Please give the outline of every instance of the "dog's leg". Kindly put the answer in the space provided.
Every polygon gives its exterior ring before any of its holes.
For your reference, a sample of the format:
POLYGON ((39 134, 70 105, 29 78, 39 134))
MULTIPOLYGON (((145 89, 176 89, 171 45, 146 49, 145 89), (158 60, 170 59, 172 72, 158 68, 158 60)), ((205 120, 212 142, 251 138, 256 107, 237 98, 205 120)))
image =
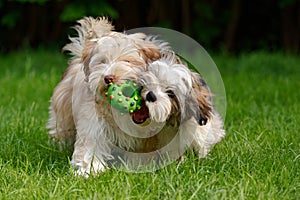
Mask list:
POLYGON ((88 176, 90 174, 96 174, 100 172, 104 172, 106 168, 105 156, 107 153, 105 148, 101 144, 97 143, 98 139, 87 136, 83 137, 77 137, 74 147, 74 152, 73 152, 71 164, 75 170, 75 174, 78 175, 88 176))
POLYGON ((60 112, 55 112, 51 105, 49 112, 50 116, 50 117, 48 121, 47 127, 49 130, 49 135, 54 138, 58 143, 61 150, 65 147, 71 147, 73 144, 75 140, 76 131, 72 116, 68 116, 64 115, 65 118, 62 117, 62 113, 60 112))
POLYGON ((75 75, 79 69, 79 66, 71 66, 65 73, 60 83, 57 85, 51 98, 51 104, 49 108, 49 113, 50 117, 47 124, 47 128, 49 129, 49 136, 53 137, 64 144, 71 144, 75 141, 75 137, 76 131, 74 122, 73 118, 72 107, 72 99, 73 83, 75 75))
POLYGON ((95 143, 91 138, 87 138, 81 139, 83 138, 77 138, 75 143, 74 150, 71 163, 75 171, 74 171, 76 175, 78 175, 88 177, 90 173, 91 174, 96 174, 100 172, 104 172, 106 167, 105 161, 101 155, 97 155, 97 148, 95 143))
POLYGON ((104 124, 107 124, 103 118, 98 118, 95 108, 95 104, 92 97, 87 94, 89 93, 82 93, 81 96, 73 100, 74 106, 74 117, 77 130, 76 141, 74 145, 74 150, 71 163, 75 169, 75 174, 81 175, 88 176, 88 174, 96 174, 105 171, 106 167, 106 161, 111 158, 111 154, 110 149, 109 142, 106 136, 107 128, 104 124))
POLYGON ((191 145, 192 148, 197 154, 200 158, 204 157, 208 154, 211 149, 213 145, 221 141, 221 139, 225 136, 225 132, 222 127, 223 127, 223 123, 221 119, 217 113, 214 113, 210 119, 208 121, 206 125, 201 126, 199 125, 194 129, 195 131, 193 135, 193 141, 191 145))

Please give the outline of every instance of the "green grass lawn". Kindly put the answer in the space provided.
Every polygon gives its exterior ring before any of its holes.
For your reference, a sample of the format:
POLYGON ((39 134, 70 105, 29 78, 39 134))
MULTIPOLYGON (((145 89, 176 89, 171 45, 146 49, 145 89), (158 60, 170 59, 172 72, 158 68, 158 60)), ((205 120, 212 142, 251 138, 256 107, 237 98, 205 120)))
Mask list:
POLYGON ((0 117, 0 199, 180 199, 300 199, 300 61, 299 57, 276 53, 257 52, 244 54, 236 57, 223 55, 212 56, 220 70, 225 84, 227 97, 227 113, 225 125, 227 136, 221 143, 214 147, 207 159, 199 159, 190 154, 185 162, 172 164, 167 167, 151 173, 128 173, 118 170, 110 170, 96 177, 84 178, 75 176, 70 172, 69 157, 72 152, 62 151, 48 143, 47 131, 45 127, 48 115, 49 99, 67 64, 67 59, 58 52, 42 51, 24 51, 10 55, 0 56, 0 117))

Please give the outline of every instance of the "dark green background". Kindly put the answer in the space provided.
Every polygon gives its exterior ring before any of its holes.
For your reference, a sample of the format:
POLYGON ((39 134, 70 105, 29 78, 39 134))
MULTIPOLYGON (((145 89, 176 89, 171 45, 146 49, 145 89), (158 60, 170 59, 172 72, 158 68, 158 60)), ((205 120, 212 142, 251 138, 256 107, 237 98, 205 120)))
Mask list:
POLYGON ((112 19, 117 31, 122 31, 126 29, 149 26, 159 26, 174 29, 184 33, 194 38, 207 49, 219 52, 236 52, 260 49, 275 51, 283 51, 299 53, 300 41, 300 0, 253 0, 249 1, 237 0, 175 0, 173 1, 161 0, 73 0, 0 0, 0 51, 5 52, 22 47, 55 46, 61 46, 66 43, 67 35, 72 33, 68 27, 74 25, 76 20, 84 16, 107 16, 112 19))

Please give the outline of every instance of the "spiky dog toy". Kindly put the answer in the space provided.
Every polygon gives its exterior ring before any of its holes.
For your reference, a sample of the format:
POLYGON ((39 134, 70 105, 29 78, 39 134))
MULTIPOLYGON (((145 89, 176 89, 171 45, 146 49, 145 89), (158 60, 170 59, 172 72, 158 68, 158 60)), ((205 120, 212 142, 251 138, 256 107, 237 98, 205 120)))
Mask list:
POLYGON ((121 84, 115 83, 110 83, 106 94, 109 102, 113 107, 120 111, 121 114, 128 112, 131 114, 137 110, 141 108, 141 98, 142 100, 141 93, 141 89, 136 83, 131 80, 126 80, 125 82, 121 84))

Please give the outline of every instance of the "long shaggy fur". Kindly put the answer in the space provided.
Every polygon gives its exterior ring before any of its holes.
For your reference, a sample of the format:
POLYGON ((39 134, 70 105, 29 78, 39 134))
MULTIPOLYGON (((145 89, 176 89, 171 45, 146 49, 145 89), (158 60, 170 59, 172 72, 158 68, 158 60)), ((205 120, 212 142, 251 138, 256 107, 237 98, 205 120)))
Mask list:
MULTIPOLYGON (((71 162, 77 173, 83 175, 104 171, 108 166, 108 162, 116 158, 113 154, 113 149, 117 147, 129 152, 142 153, 158 152, 172 141, 173 137, 178 133, 181 138, 179 146, 190 145, 200 157, 204 157, 215 143, 219 142, 225 134, 222 121, 212 104, 212 96, 204 81, 198 74, 191 72, 188 68, 163 41, 159 41, 154 37, 148 37, 144 34, 138 33, 129 35, 113 31, 113 26, 104 18, 85 18, 78 21, 79 25, 75 26, 79 37, 70 38, 71 43, 66 45, 63 49, 70 52, 73 57, 70 61, 69 66, 51 97, 50 116, 47 126, 50 136, 63 143, 75 144, 71 162), (128 114, 121 115, 111 107, 104 94, 107 88, 108 81, 120 83, 128 79, 133 80, 143 86, 142 93, 144 101, 142 109, 132 115, 128 114), (140 119, 144 120, 142 124, 135 122, 140 119)), ((171 156, 176 146, 166 148, 171 156)))

